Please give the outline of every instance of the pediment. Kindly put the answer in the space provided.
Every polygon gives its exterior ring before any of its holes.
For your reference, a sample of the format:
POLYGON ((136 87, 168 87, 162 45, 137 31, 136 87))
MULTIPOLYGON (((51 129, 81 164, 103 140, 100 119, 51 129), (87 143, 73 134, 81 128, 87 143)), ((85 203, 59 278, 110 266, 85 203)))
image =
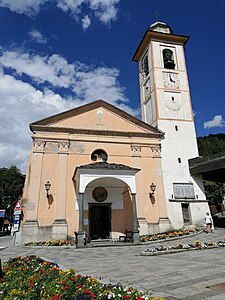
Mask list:
POLYGON ((89 132, 93 131, 98 132, 117 132, 129 134, 127 133, 162 135, 163 137, 163 133, 155 128, 145 123, 129 114, 102 100, 99 100, 83 106, 55 115, 30 124, 31 131, 36 131, 40 130, 49 131, 53 132, 54 130, 59 131, 66 132, 70 132, 73 130, 80 131, 84 130, 89 132))

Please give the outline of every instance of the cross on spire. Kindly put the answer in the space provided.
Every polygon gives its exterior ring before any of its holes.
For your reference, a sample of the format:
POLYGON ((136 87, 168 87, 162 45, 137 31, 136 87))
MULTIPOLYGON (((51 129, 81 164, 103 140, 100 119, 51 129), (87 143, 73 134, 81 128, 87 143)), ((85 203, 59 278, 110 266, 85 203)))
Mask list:
POLYGON ((159 21, 159 13, 156 11, 155 10, 154 17, 156 22, 159 21))

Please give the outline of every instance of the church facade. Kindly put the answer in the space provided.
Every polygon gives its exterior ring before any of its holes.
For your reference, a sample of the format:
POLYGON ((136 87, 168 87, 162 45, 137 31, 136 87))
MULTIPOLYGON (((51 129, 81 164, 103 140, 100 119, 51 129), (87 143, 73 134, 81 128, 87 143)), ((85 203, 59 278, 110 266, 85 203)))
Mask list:
POLYGON ((65 239, 77 235, 79 248, 83 246, 84 236, 86 240, 107 239, 117 239, 127 231, 132 231, 134 244, 139 241, 139 235, 156 233, 188 226, 203 225, 205 213, 209 210, 201 177, 191 177, 188 164, 188 159, 198 156, 197 146, 184 53, 184 46, 189 37, 174 35, 170 27, 163 23, 155 22, 146 32, 132 59, 138 62, 139 69, 142 121, 102 100, 97 101, 30 124, 33 140, 23 195, 24 221, 21 228, 22 242, 56 239, 65 239))

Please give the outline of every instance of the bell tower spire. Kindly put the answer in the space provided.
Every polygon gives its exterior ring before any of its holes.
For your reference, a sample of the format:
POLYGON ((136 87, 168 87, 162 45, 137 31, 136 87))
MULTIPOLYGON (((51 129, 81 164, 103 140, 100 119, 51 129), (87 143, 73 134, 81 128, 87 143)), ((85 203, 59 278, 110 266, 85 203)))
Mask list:
POLYGON ((203 184, 201 178, 194 178, 190 175, 188 161, 190 159, 198 156, 198 150, 190 94, 184 51, 184 47, 189 40, 188 36, 174 34, 172 28, 165 23, 160 21, 156 21, 147 29, 133 57, 133 61, 138 62, 139 70, 140 100, 142 120, 147 123, 161 130, 165 133, 165 138, 162 142, 162 160, 164 187, 166 195, 168 209, 171 222, 174 228, 181 228, 186 222, 193 223, 197 223, 204 215, 208 205, 205 199, 203 184), (199 198, 205 203, 205 210, 196 214, 196 209, 199 204, 199 198))

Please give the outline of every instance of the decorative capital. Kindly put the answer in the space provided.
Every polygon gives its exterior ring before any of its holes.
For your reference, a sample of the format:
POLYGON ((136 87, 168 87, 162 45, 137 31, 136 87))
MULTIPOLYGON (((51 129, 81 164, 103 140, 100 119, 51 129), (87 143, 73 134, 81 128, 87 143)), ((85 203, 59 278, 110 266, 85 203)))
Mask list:
POLYGON ((140 155, 142 148, 141 146, 137 145, 132 145, 130 146, 132 153, 133 151, 133 155, 140 155))
POLYGON ((161 153, 161 145, 153 145, 155 146, 151 146, 152 153, 155 155, 159 156, 161 153))
POLYGON ((44 151, 44 150, 46 143, 45 141, 41 140, 34 139, 33 142, 33 148, 34 152, 40 152, 44 151))
POLYGON ((64 152, 68 151, 68 150, 70 146, 70 142, 58 142, 58 148, 60 152, 64 152))

